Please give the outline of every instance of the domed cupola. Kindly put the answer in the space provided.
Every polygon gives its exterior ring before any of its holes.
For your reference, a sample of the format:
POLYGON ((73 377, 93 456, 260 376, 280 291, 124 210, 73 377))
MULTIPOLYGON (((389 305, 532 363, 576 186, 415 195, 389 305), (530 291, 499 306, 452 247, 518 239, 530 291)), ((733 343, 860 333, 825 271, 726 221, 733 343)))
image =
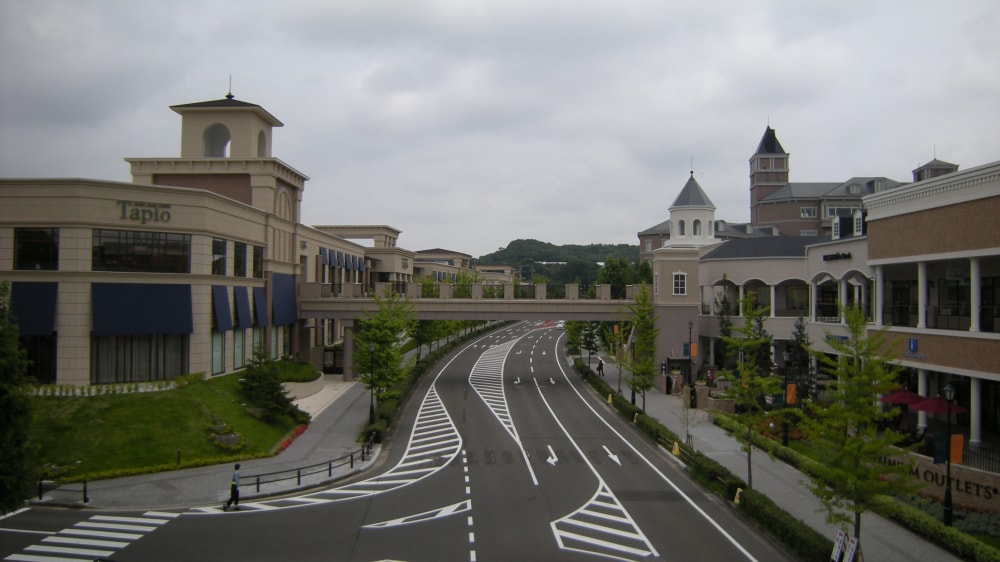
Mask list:
POLYGON ((692 171, 690 177, 669 209, 670 215, 670 237, 667 246, 700 246, 715 243, 714 222, 714 215, 716 208, 709 198, 695 179, 692 171))

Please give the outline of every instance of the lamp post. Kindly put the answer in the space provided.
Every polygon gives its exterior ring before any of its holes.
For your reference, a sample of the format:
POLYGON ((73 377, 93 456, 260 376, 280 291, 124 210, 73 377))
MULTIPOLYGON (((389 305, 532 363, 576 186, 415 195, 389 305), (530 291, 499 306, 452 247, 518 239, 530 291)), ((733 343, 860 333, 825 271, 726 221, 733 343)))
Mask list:
POLYGON ((953 514, 951 471, 951 404, 955 394, 955 390, 953 385, 950 383, 944 387, 944 392, 947 403, 947 424, 946 437, 947 441, 946 450, 946 487, 944 499, 944 508, 943 523, 947 526, 952 526, 953 514))
POLYGON ((688 357, 689 361, 688 368, 688 383, 693 385, 693 361, 694 361, 691 344, 692 344, 692 334, 693 322, 689 320, 687 324, 688 328, 689 335, 688 340, 688 357))
POLYGON ((374 356, 375 342, 369 342, 370 362, 370 378, 369 382, 370 390, 370 407, 369 424, 371 425, 375 423, 374 394, 374 356))
MULTIPOLYGON (((789 369, 788 364, 790 356, 789 352, 787 350, 782 353, 784 374, 783 389, 784 394, 783 403, 783 407, 787 409, 788 403, 788 373, 789 369)), ((788 424, 786 412, 782 412, 782 445, 786 447, 788 446, 788 424)))

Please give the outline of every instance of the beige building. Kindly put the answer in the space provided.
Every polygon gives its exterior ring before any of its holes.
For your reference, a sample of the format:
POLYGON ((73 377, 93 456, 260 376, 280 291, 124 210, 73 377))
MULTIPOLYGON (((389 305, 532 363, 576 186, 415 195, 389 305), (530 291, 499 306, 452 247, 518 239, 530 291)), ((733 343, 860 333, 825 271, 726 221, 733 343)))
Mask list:
POLYGON ((271 131, 282 124, 262 107, 228 97, 224 99, 171 107, 181 116, 181 156, 177 158, 128 158, 134 181, 130 183, 75 179, 0 179, 0 279, 12 281, 12 308, 33 361, 33 373, 40 382, 78 385, 163 380, 187 373, 221 374, 242 368, 257 346, 273 357, 297 355, 321 365, 324 347, 342 339, 342 325, 334 319, 320 322, 298 317, 297 303, 299 283, 319 282, 328 296, 360 296, 370 284, 371 264, 365 260, 366 247, 299 222, 307 176, 272 156, 271 131))

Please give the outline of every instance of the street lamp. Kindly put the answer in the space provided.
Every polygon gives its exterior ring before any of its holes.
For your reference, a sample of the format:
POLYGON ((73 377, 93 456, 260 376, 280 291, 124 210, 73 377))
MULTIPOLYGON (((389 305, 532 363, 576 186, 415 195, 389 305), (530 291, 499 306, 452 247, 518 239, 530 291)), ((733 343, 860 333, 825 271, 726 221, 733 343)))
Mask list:
POLYGON ((369 424, 373 425, 375 422, 374 395, 374 356, 375 342, 369 342, 370 362, 370 378, 369 382, 370 390, 370 409, 369 424))
POLYGON ((953 513, 951 473, 951 404, 954 398, 955 390, 952 384, 948 383, 944 388, 944 392, 947 403, 947 424, 946 437, 947 441, 946 450, 946 487, 944 499, 944 512, 943 521, 946 526, 952 526, 953 513))
POLYGON ((687 324, 688 328, 689 335, 688 342, 688 356, 689 360, 688 371, 688 383, 691 384, 693 383, 693 363, 694 359, 691 346, 692 342, 692 334, 693 322, 689 320, 687 324))

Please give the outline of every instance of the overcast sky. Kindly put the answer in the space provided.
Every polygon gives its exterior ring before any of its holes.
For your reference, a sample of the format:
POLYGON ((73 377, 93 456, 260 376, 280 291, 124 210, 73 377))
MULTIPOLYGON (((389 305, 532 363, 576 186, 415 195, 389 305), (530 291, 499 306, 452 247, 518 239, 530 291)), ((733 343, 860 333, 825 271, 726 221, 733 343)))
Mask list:
POLYGON ((969 168, 1000 159, 1000 3, 995 0, 807 1, 530 0, 285 1, 1 0, 0 15, 0 177, 78 177, 130 181, 126 157, 178 157, 181 118, 167 106, 223 98, 231 83, 236 99, 261 105, 286 125, 274 133, 273 155, 310 177, 304 197, 303 222, 310 224, 388 224, 403 231, 398 244, 413 251, 440 247, 480 256, 521 237, 561 244, 637 243, 636 233, 662 221, 691 171, 717 207, 716 219, 749 221, 748 162, 769 122, 790 157, 791 181, 844 181, 853 176, 882 176, 910 182, 912 169, 936 157, 969 168))

